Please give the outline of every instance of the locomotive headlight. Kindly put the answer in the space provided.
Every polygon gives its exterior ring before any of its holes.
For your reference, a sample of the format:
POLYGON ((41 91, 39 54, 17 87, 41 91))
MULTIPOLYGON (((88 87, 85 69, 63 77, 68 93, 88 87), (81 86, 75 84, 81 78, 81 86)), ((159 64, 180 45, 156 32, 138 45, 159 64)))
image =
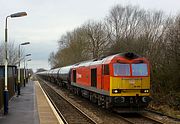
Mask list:
POLYGON ((148 90, 143 91, 146 93, 147 93, 150 91, 148 90))
POLYGON ((143 89, 142 88, 141 93, 149 93, 149 90, 147 89, 143 89))
POLYGON ((121 90, 119 89, 112 89, 112 93, 121 93, 121 90))

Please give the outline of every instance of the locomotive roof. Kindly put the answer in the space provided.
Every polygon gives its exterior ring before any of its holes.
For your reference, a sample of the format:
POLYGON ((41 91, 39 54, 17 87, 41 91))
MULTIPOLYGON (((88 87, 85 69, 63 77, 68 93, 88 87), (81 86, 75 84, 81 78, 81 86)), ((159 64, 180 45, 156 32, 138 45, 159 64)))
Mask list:
POLYGON ((87 66, 93 65, 106 64, 110 63, 112 60, 114 58, 119 56, 123 58, 130 59, 128 60, 135 59, 141 57, 143 57, 139 55, 134 53, 128 52, 124 52, 126 53, 120 53, 113 55, 108 56, 99 58, 86 61, 80 62, 81 63, 76 63, 76 64, 63 67, 58 68, 43 72, 41 74, 47 73, 48 74, 59 73, 57 72, 64 73, 68 73, 72 67, 73 68, 87 66))
POLYGON ((106 64, 110 63, 113 58, 119 56, 120 56, 127 59, 132 60, 130 59, 135 59, 141 57, 143 57, 139 55, 134 53, 128 52, 125 53, 121 53, 113 55, 112 55, 105 57, 95 59, 91 60, 78 63, 73 66, 76 67, 87 66, 91 65, 106 64))

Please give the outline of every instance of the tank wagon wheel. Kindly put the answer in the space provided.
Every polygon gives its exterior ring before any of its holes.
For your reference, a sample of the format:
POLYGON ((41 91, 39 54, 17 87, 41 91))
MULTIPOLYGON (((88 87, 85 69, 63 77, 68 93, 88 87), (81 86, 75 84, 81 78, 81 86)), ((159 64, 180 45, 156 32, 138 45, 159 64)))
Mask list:
POLYGON ((101 106, 101 102, 100 97, 102 96, 98 95, 98 103, 97 101, 98 106, 101 106))
POLYGON ((102 106, 100 107, 104 108, 104 96, 100 95, 98 95, 97 100, 97 101, 98 106, 102 106))
POLYGON ((92 94, 90 91, 89 96, 89 100, 92 101, 93 101, 92 94))

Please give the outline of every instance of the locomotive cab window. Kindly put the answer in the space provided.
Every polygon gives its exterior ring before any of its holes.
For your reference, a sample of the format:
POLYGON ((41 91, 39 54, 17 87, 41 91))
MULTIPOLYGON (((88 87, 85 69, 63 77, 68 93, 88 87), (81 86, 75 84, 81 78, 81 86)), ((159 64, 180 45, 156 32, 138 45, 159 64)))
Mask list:
POLYGON ((114 76, 130 76, 130 64, 126 64, 114 63, 113 66, 114 72, 114 76))
POLYGON ((138 64, 132 64, 132 76, 148 76, 148 71, 147 64, 145 63, 142 64, 142 63, 138 64))
POLYGON ((104 65, 104 66, 103 70, 104 68, 103 73, 105 75, 109 75, 109 65, 108 64, 104 65))

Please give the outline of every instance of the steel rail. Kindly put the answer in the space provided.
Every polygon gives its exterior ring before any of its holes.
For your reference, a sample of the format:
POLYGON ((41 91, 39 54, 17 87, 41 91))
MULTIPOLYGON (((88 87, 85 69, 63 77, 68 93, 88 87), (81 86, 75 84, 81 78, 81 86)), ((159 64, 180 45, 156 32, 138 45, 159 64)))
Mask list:
POLYGON ((118 115, 118 117, 119 117, 125 121, 131 124, 136 124, 136 123, 122 116, 118 115))
POLYGON ((173 117, 162 113, 160 112, 154 111, 156 110, 145 109, 146 112, 148 112, 160 115, 161 116, 165 116, 176 121, 180 121, 180 118, 173 117))
MULTIPOLYGON (((64 123, 67 124, 68 124, 68 123, 62 113, 61 113, 56 105, 49 95, 45 89, 43 89, 51 103, 52 103, 52 104, 59 115, 64 123)), ((44 88, 43 87, 40 82, 41 87, 44 88)))
POLYGON ((156 124, 156 123, 159 124, 163 124, 163 122, 155 119, 151 117, 144 115, 140 113, 133 113, 136 114, 132 116, 132 115, 129 117, 125 117, 123 116, 128 116, 128 113, 124 114, 126 115, 121 115, 122 113, 121 114, 116 111, 113 111, 116 113, 117 117, 119 117, 124 120, 132 124, 138 124, 139 123, 138 120, 154 122, 156 124), (137 117, 135 116, 140 115, 137 117))
POLYGON ((163 124, 165 123, 161 121, 156 119, 149 116, 143 115, 141 113, 141 116, 155 122, 159 124, 163 124))
MULTIPOLYGON (((53 88, 46 83, 44 82, 46 81, 43 81, 45 85, 52 89, 52 90, 67 102, 82 114, 92 122, 92 123, 97 124, 96 122, 85 113, 80 109, 76 106, 74 105, 73 104, 73 103, 68 100, 62 95, 59 93, 53 88)), ((58 114, 59 112, 61 117, 62 115, 63 121, 64 119, 66 124, 67 123, 68 124, 67 120, 65 118, 62 113, 61 113, 56 105, 55 106, 57 107, 54 107, 58 110, 58 114)), ((47 92, 46 90, 46 94, 48 94, 47 92)), ((47 96, 51 97, 49 95, 47 96)), ((52 98, 51 101, 53 101, 52 98)), ((53 104, 55 104, 54 101, 53 104)), ((41 81, 42 81, 42 80, 41 79, 41 81)), ((72 112, 72 114, 73 114, 73 113, 72 112)))

